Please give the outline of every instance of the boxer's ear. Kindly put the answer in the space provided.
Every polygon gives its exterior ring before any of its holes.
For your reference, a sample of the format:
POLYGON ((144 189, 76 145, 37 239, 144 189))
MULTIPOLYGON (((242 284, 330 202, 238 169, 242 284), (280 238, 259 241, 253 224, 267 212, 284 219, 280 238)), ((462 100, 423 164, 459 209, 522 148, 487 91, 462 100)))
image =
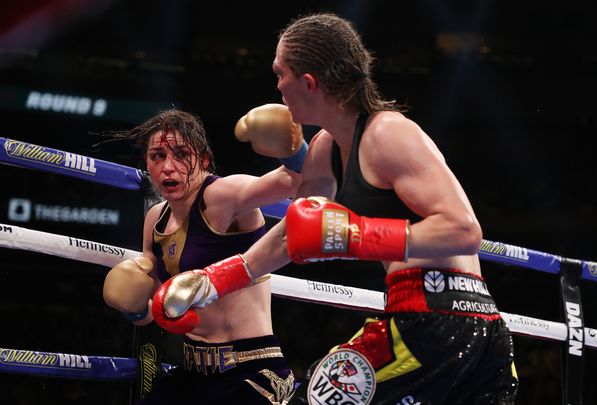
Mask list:
POLYGON ((307 88, 310 92, 316 92, 319 87, 317 78, 311 74, 307 73, 306 73, 302 75, 307 88))

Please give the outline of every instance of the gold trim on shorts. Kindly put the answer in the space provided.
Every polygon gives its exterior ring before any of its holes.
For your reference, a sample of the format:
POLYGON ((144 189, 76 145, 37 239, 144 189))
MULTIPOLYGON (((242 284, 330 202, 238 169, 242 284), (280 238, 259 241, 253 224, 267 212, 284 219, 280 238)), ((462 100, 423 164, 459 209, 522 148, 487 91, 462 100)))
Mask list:
POLYGON ((244 351, 233 351, 233 346, 229 345, 215 346, 205 347, 192 345, 184 343, 183 352, 184 350, 184 369, 187 370, 200 372, 204 374, 220 372, 220 374, 233 368, 238 364, 250 361, 273 358, 281 358, 283 355, 280 347, 276 346, 244 351))

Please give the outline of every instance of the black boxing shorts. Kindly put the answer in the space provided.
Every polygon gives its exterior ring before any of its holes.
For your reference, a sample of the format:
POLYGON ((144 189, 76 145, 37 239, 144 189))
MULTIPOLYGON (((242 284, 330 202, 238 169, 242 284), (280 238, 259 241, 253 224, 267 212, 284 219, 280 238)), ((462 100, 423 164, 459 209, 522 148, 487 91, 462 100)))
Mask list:
POLYGON ((252 338, 216 344, 192 340, 185 337, 184 350, 184 366, 171 372, 157 381, 152 390, 139 404, 189 404, 193 403, 208 404, 261 404, 286 403, 294 391, 294 377, 283 356, 277 338, 272 335, 252 338))
MULTIPOLYGON (((513 348, 511 336, 495 305, 482 278, 474 275, 456 270, 408 269, 392 273, 386 277, 387 293, 386 314, 379 319, 367 319, 363 328, 348 342, 333 349, 329 356, 337 349, 351 349, 363 354, 375 371, 376 388, 370 404, 449 404, 469 403, 482 404, 513 404, 518 384, 513 363, 513 348)), ((325 402, 325 395, 333 395, 325 391, 321 382, 314 385, 320 392, 309 392, 316 400, 325 402)), ((336 401, 343 393, 334 392, 336 401)))

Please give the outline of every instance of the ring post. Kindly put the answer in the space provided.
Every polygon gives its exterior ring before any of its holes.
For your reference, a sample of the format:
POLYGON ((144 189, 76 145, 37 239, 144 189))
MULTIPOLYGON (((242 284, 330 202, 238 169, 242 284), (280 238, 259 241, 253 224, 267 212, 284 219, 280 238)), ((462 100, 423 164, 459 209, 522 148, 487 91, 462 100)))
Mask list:
POLYGON ((578 283, 583 270, 581 261, 567 258, 561 258, 560 273, 562 306, 567 332, 567 337, 564 346, 566 350, 562 351, 562 397, 564 405, 582 405, 582 390, 584 347, 584 327, 580 287, 578 283))

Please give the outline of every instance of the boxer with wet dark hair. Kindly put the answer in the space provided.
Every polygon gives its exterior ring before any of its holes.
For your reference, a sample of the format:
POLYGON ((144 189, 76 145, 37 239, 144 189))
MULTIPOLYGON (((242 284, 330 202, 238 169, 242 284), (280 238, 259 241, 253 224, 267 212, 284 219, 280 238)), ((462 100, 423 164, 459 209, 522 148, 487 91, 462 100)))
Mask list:
MULTIPOLYGON (((213 157, 202 123, 197 116, 178 110, 164 111, 133 129, 117 135, 134 141, 141 150, 154 188, 166 200, 150 208, 145 219, 142 257, 120 263, 109 272, 104 282, 104 297, 107 304, 117 309, 137 325, 144 325, 152 321, 151 298, 156 289, 176 276, 227 257, 236 252, 247 249, 265 233, 265 221, 259 207, 277 202, 294 194, 300 181, 300 172, 306 149, 300 125, 293 123, 288 109, 284 105, 270 104, 253 110, 239 121, 235 135, 244 141, 250 141, 255 150, 266 155, 280 158, 284 165, 260 177, 238 174, 221 177, 215 174, 213 157)), ((213 403, 263 404, 286 403, 294 390, 294 377, 284 358, 278 340, 272 331, 271 310, 271 294, 268 276, 253 279, 251 287, 234 292, 210 306, 196 311, 204 322, 186 332, 184 343, 184 365, 156 382, 152 390, 140 403, 146 404, 213 403)))
MULTIPOLYGON (((351 340, 334 348, 321 364, 348 366, 333 353, 347 350, 360 359, 350 364, 370 364, 377 383, 363 386, 342 384, 338 379, 330 386, 337 404, 355 392, 372 394, 361 403, 392 404, 441 404, 446 403, 513 404, 517 389, 511 336, 483 280, 478 254, 483 233, 466 194, 432 139, 394 103, 382 99, 372 78, 372 58, 349 21, 332 14, 323 13, 306 16, 293 21, 281 32, 273 65, 278 89, 296 122, 322 128, 311 141, 303 169, 303 181, 285 217, 247 251, 174 279, 155 294, 163 326, 178 324, 186 328, 201 320, 188 308, 205 306, 254 283, 254 279, 281 268, 291 260, 298 263, 336 259, 380 260, 386 271, 387 300, 384 317, 368 320, 351 340)), ((290 403, 328 403, 323 396, 332 394, 320 384, 331 374, 313 378, 319 390, 303 384, 290 403)), ((350 374, 359 375, 359 367, 351 367, 350 374)))

